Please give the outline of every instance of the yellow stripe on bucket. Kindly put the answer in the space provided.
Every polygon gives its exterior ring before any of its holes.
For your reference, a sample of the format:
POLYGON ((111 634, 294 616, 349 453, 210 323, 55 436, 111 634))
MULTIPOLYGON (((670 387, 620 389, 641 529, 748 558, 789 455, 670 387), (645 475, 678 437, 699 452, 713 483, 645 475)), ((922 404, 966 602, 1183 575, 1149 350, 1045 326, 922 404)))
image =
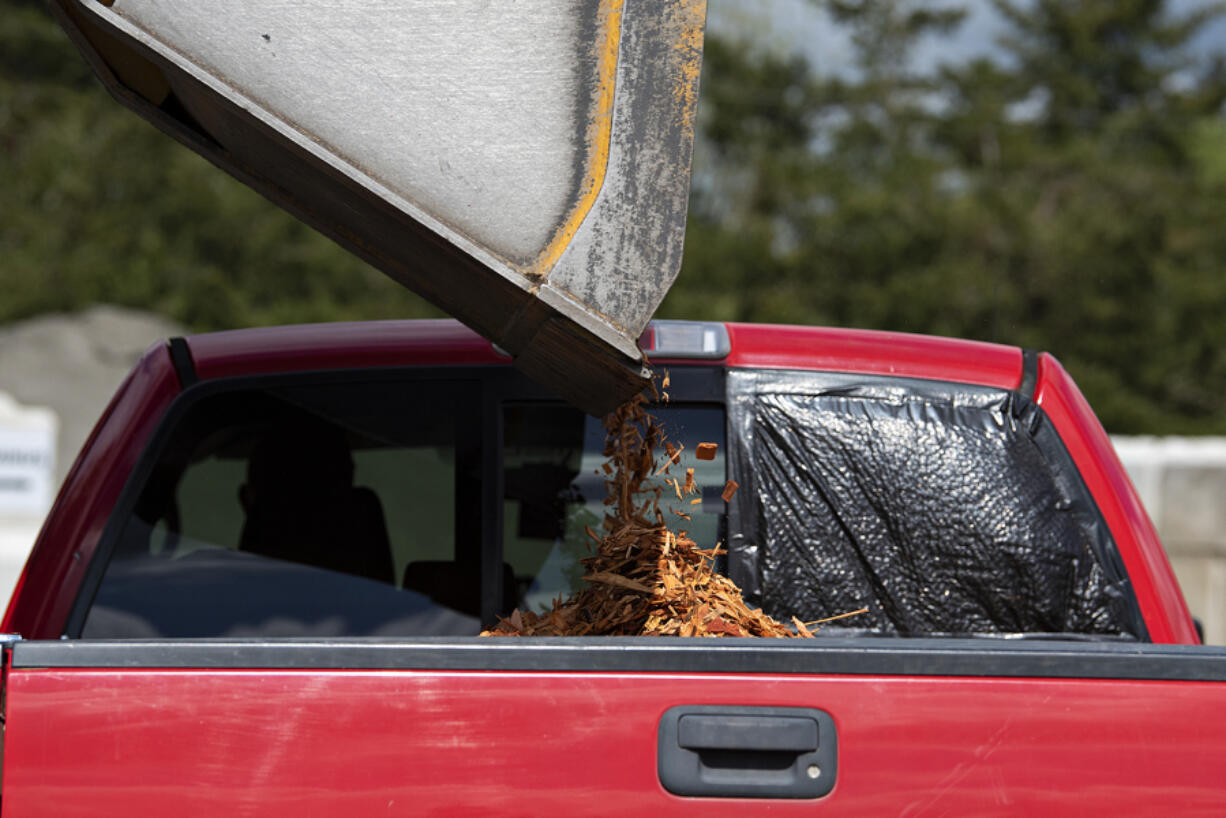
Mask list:
POLYGON ((599 15, 601 23, 597 49, 598 65, 596 103, 594 113, 588 124, 586 137, 587 157, 585 173, 581 183, 579 197, 563 224, 546 247, 525 272, 531 276, 544 278, 563 254, 597 199, 607 171, 611 138, 613 108, 620 40, 623 0, 601 0, 599 15))

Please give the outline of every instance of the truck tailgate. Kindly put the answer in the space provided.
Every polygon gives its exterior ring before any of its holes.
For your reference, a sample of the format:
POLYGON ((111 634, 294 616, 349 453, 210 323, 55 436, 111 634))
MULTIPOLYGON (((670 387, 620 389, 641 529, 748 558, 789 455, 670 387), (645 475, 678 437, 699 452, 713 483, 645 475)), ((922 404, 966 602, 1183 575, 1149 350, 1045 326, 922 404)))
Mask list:
POLYGON ((1220 726, 1226 715, 1226 651, 1199 647, 1122 644, 985 643, 981 640, 835 640, 815 646, 744 640, 468 640, 415 642, 346 642, 18 643, 8 683, 4 808, 6 816, 157 814, 202 815, 566 815, 649 814, 741 815, 759 812, 922 815, 1012 812, 1024 814, 1151 814, 1175 801, 1183 815, 1219 813, 1226 752, 1220 726), (703 705, 724 708, 801 708, 825 711, 834 721, 819 740, 837 747, 837 761, 809 774, 834 778, 829 794, 816 799, 754 799, 674 796, 660 781, 661 722, 670 708, 703 705))

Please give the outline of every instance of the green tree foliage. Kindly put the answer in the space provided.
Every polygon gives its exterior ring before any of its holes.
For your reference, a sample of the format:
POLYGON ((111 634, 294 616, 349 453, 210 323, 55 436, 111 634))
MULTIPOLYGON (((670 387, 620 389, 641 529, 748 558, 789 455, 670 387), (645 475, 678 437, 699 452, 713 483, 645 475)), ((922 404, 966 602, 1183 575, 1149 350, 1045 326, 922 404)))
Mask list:
POLYGON ((439 315, 429 305, 153 128, 111 99, 40 3, 27 0, 0 0, 0 293, 0 323, 47 311, 77 309, 99 301, 157 310, 200 330, 304 321, 439 315))
POLYGON ((1226 433, 1226 126, 1221 118, 1226 82, 1222 59, 1191 63, 1186 45, 1222 9, 1207 6, 1180 17, 1163 0, 995 0, 1010 29, 995 58, 945 66, 930 75, 915 74, 910 56, 920 42, 957 27, 960 16, 947 5, 904 0, 830 0, 826 10, 851 31, 857 64, 836 76, 817 76, 801 61, 738 42, 709 38, 701 113, 707 142, 700 178, 721 181, 696 185, 685 268, 663 312, 726 319, 816 322, 972 337, 1050 350, 1069 368, 1112 432, 1226 433))
MULTIPOLYGON (((1009 28, 995 55, 921 74, 913 70, 915 49, 956 31, 963 14, 944 0, 811 0, 849 33, 854 63, 832 75, 817 74, 803 59, 723 36, 708 35, 685 267, 661 316, 861 326, 978 338, 1050 350, 1071 370, 1112 432, 1226 432, 1226 125, 1221 116, 1226 80, 1222 59, 1191 63, 1187 45, 1222 10, 1211 5, 1181 16, 1164 0, 993 0, 1009 28)), ((435 315, 435 310, 126 111, 108 97, 37 0, 0 0, 0 289, 0 321, 104 301, 158 310, 200 330, 299 321, 435 315)))

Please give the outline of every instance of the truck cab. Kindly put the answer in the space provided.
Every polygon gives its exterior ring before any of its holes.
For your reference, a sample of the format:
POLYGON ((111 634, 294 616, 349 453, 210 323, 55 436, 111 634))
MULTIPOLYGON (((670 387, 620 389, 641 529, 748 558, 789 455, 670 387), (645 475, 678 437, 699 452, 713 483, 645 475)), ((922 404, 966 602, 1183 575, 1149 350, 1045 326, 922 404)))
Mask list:
POLYGON ((642 343, 667 382, 654 405, 701 488, 694 503, 664 505, 672 522, 706 545, 727 544, 719 565, 764 612, 809 621, 863 607, 869 612, 825 625, 814 639, 595 637, 488 639, 475 634, 514 609, 539 610, 580 584, 588 533, 603 512, 601 424, 516 371, 501 350, 453 321, 287 327, 196 336, 154 345, 116 395, 64 484, 5 617, 4 630, 21 635, 7 650, 3 814, 233 813, 275 816, 305 811, 474 814, 492 809, 599 814, 627 808, 713 815, 822 806, 865 814, 940 811, 1148 811, 1178 787, 1183 807, 1213 811, 1219 800, 1226 651, 1201 646, 1157 538, 1093 414, 1054 357, 1002 346, 865 331, 655 321, 642 343), (1144 756, 1148 775, 1138 778, 1118 758, 1144 756), (699 442, 717 446, 714 460, 691 457, 699 442), (741 488, 725 501, 727 479, 741 488))
MULTIPOLYGON (((139 399, 155 426, 123 453, 87 448, 63 495, 114 487, 114 499, 90 525, 97 539, 63 544, 53 516, 10 614, 14 629, 44 638, 471 634, 517 607, 538 608, 577 589, 589 534, 604 517, 604 433, 599 423, 518 374, 494 346, 452 322, 392 322, 241 331, 174 340, 148 352, 95 435, 132 424, 126 401, 139 399), (27 598, 75 597, 70 610, 34 611, 27 598), (51 589, 44 552, 72 553, 51 589)), ((1174 580, 1154 534, 1100 430, 1055 359, 1006 347, 867 332, 656 321, 643 340, 670 381, 653 409, 683 448, 702 490, 700 504, 672 502, 670 517, 703 545, 727 544, 721 566, 768 614, 810 621, 865 607, 871 610, 842 627, 880 635, 1040 634, 1166 642, 1195 640, 1174 580), (716 443, 713 461, 691 457, 698 442, 716 443), (729 478, 745 488, 730 503, 719 496, 729 478)))

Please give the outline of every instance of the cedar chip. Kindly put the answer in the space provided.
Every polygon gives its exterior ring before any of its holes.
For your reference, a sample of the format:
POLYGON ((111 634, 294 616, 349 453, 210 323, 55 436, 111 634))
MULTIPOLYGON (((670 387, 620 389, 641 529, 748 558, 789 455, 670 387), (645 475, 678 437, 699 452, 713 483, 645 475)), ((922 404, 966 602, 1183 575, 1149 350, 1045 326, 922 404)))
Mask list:
POLYGON ((719 445, 715 443, 704 442, 698 444, 695 451, 695 455, 697 459, 707 461, 714 460, 719 445))
POLYGON ((594 574, 588 575, 583 577, 584 580, 590 582, 598 582, 646 593, 650 593, 651 589, 643 584, 630 579, 622 575, 606 572, 599 572, 594 574))

